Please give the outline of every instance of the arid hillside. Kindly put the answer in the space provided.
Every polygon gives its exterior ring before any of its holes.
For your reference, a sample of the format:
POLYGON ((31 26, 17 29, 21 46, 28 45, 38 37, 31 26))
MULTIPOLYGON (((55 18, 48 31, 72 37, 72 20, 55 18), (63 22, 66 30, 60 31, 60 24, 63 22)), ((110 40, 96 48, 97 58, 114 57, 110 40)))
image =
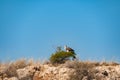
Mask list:
POLYGON ((0 80, 120 80, 120 64, 113 62, 102 62, 84 61, 66 61, 65 63, 59 64, 54 64, 54 65, 49 62, 46 61, 41 63, 41 61, 38 61, 30 60, 21 59, 13 62, 10 62, 0 63, 0 80))

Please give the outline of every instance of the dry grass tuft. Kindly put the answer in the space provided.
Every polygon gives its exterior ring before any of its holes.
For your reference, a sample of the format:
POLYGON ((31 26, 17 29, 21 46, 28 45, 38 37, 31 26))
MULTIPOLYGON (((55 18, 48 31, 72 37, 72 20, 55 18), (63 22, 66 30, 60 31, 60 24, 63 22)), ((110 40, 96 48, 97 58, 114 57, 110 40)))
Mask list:
POLYGON ((119 65, 119 63, 113 62, 104 62, 106 61, 98 63, 101 65, 99 66, 115 66, 119 65))

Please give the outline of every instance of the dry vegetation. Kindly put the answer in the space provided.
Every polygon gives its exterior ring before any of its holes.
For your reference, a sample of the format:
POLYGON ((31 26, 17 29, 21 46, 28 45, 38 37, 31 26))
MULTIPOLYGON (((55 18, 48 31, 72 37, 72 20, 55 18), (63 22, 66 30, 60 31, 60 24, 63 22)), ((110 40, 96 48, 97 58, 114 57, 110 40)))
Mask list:
POLYGON ((112 62, 101 62, 83 61, 66 61, 66 62, 62 64, 58 64, 54 65, 52 64, 48 61, 44 61, 44 63, 40 63, 40 61, 29 60, 23 59, 18 60, 13 62, 0 63, 0 80, 120 80, 120 65, 118 63, 112 62), (113 69, 115 74, 112 73, 113 69))
MULTIPOLYGON (((94 75, 98 73, 98 70, 94 69, 97 67, 102 66, 116 66, 120 64, 113 62, 107 62, 109 63, 105 62, 98 62, 84 61, 69 61, 65 63, 65 66, 69 68, 73 68, 75 70, 75 74, 71 74, 70 76, 70 80, 94 80, 92 79, 99 80, 103 80, 101 76, 101 78, 98 78, 98 76, 94 75)), ((108 73, 106 73, 105 76, 108 76, 106 74, 108 73)))

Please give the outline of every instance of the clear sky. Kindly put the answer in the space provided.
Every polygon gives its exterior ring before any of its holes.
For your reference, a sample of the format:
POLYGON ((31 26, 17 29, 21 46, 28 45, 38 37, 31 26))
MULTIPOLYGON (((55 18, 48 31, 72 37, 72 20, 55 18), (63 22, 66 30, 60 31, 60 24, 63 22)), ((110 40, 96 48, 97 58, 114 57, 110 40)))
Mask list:
POLYGON ((102 59, 111 60, 115 60, 120 61, 120 0, 62 0, 56 1, 48 0, 0 0, 0 61, 11 60, 19 59, 24 57, 25 58, 44 59, 48 59, 51 54, 55 52, 55 48, 58 46, 62 46, 67 45, 72 48, 76 51, 78 57, 83 60, 90 60, 88 59, 97 60, 104 60, 102 59))

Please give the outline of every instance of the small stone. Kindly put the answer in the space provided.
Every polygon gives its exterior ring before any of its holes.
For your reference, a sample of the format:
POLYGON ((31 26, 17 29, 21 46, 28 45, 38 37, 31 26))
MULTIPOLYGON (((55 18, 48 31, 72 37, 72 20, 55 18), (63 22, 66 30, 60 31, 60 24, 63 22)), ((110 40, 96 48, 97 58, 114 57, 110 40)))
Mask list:
POLYGON ((108 76, 108 72, 106 71, 105 70, 102 74, 106 76, 108 76))

